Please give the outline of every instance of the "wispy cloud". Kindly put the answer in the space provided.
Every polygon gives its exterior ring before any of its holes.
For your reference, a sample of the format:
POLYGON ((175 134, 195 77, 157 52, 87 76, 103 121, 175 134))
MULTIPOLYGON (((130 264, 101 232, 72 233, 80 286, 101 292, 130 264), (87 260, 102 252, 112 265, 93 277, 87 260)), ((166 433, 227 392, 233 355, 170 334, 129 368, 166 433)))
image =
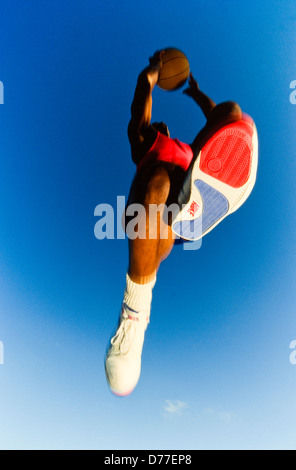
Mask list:
POLYGON ((215 417, 216 418, 227 423, 228 423, 232 420, 234 416, 233 413, 231 413, 223 411, 216 411, 210 408, 207 408, 203 410, 206 415, 215 417))
POLYGON ((164 406, 164 410, 166 414, 171 416, 180 415, 184 414, 184 411, 187 407, 188 409, 188 404, 186 402, 178 400, 165 400, 166 405, 164 406))
MULTIPOLYGON (((236 415, 232 412, 214 409, 212 408, 205 408, 199 411, 191 408, 190 409, 190 415, 203 422, 203 419, 209 419, 226 423, 232 422, 236 415)), ((189 416, 189 405, 187 402, 179 400, 165 400, 165 404, 163 407, 163 416, 167 418, 169 417, 184 416, 184 415, 189 416)))

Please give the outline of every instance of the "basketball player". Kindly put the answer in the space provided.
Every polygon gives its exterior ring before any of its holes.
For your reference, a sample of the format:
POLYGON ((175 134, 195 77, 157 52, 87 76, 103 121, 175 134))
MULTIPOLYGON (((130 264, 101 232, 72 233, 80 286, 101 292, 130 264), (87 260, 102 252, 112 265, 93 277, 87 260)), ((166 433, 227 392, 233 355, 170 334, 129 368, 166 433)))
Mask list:
MULTIPOLYGON (((242 121, 244 117, 239 104, 229 101, 217 105, 200 90, 191 73, 184 93, 193 99, 200 107, 206 118, 206 124, 190 145, 171 138, 166 123, 151 123, 152 105, 152 91, 157 83, 162 64, 163 51, 158 51, 149 59, 150 63, 139 75, 131 108, 131 117, 128 127, 128 135, 130 143, 132 160, 137 165, 137 172, 131 187, 127 208, 134 203, 140 204, 145 208, 146 236, 139 238, 129 238, 129 264, 126 276, 126 283, 118 328, 109 345, 105 361, 106 376, 111 390, 114 394, 121 396, 129 394, 135 387, 140 376, 142 351, 145 332, 149 321, 153 287, 155 286, 157 272, 161 263, 170 253, 174 245, 176 236, 171 227, 171 221, 165 220, 160 211, 155 227, 156 237, 149 236, 149 208, 151 204, 162 204, 167 206, 178 201, 178 196, 183 187, 186 175, 194 170, 195 160, 208 141, 221 129, 230 124, 242 121)), ((130 217, 126 217, 127 223, 130 217)))

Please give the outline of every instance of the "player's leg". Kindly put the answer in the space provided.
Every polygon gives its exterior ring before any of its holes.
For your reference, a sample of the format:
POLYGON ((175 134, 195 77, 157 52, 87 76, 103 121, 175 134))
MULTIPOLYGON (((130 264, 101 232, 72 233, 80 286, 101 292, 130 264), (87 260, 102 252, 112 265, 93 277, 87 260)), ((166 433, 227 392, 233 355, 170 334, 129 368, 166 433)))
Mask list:
POLYGON ((128 226, 130 217, 126 217, 127 234, 129 239, 129 266, 128 273, 130 278, 135 282, 142 284, 154 277, 161 263, 169 254, 174 244, 174 237, 169 223, 167 210, 171 192, 171 177, 169 165, 160 165, 154 166, 138 173, 133 183, 129 200, 129 207, 135 204, 139 204, 143 209, 142 232, 142 236, 138 237, 129 236, 128 226))
POLYGON ((156 280, 156 274, 161 263, 170 253, 174 244, 174 235, 164 216, 166 205, 170 199, 171 187, 171 178, 169 166, 164 164, 144 169, 137 174, 133 183, 126 211, 126 229, 129 239, 129 265, 119 326, 111 342, 107 355, 105 364, 107 380, 112 391, 118 395, 127 395, 133 390, 139 379, 141 368, 141 357, 145 332, 149 322, 153 288, 156 280), (131 226, 135 228, 130 210, 140 209, 141 214, 137 216, 137 225, 136 229, 140 237, 134 237, 135 231, 131 232, 131 226), (153 206, 163 207, 160 211, 154 212, 152 217, 150 209, 153 206))

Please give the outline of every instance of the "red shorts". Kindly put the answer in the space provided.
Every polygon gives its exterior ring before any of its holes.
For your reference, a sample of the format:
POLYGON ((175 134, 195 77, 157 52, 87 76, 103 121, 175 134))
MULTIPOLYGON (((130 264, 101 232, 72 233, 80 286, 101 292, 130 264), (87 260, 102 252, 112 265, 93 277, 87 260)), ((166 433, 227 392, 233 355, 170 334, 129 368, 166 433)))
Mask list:
POLYGON ((154 143, 148 152, 141 160, 137 167, 138 170, 148 162, 157 161, 161 161, 170 163, 178 166, 182 168, 186 171, 190 164, 193 157, 193 151, 189 145, 179 141, 178 139, 172 139, 159 132, 154 143))
MULTIPOLYGON (((180 167, 185 171, 188 169, 193 158, 193 152, 191 146, 176 139, 172 139, 159 132, 158 131, 156 139, 154 143, 150 149, 143 158, 142 158, 137 167, 137 170, 141 169, 147 162, 152 162, 161 161, 170 163, 176 165, 180 167)), ((237 122, 241 122, 245 121, 251 123, 253 122, 252 118, 243 112, 242 120, 237 122)), ((206 127, 203 129, 206 130, 206 127)))

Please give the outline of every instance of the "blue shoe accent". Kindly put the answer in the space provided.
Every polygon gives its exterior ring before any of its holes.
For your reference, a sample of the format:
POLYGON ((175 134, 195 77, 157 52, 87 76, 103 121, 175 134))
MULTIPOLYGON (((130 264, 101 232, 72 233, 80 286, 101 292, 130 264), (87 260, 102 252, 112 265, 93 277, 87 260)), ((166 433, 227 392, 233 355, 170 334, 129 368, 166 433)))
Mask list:
POLYGON ((202 232, 205 232, 221 218, 228 212, 229 208, 229 203, 226 197, 221 193, 201 180, 196 180, 194 183, 201 195, 203 200, 202 226, 202 232))
POLYGON ((202 217, 200 217, 196 219, 191 221, 186 220, 184 221, 176 222, 173 226, 173 230, 182 238, 184 237, 185 239, 194 240, 201 236, 202 236, 202 217))
POLYGON ((200 238, 205 232, 228 212, 229 207, 229 203, 226 197, 221 193, 201 180, 196 180, 194 183, 199 191, 203 201, 203 213, 196 220, 185 220, 174 224, 173 229, 181 238, 183 237, 192 240, 200 238))

